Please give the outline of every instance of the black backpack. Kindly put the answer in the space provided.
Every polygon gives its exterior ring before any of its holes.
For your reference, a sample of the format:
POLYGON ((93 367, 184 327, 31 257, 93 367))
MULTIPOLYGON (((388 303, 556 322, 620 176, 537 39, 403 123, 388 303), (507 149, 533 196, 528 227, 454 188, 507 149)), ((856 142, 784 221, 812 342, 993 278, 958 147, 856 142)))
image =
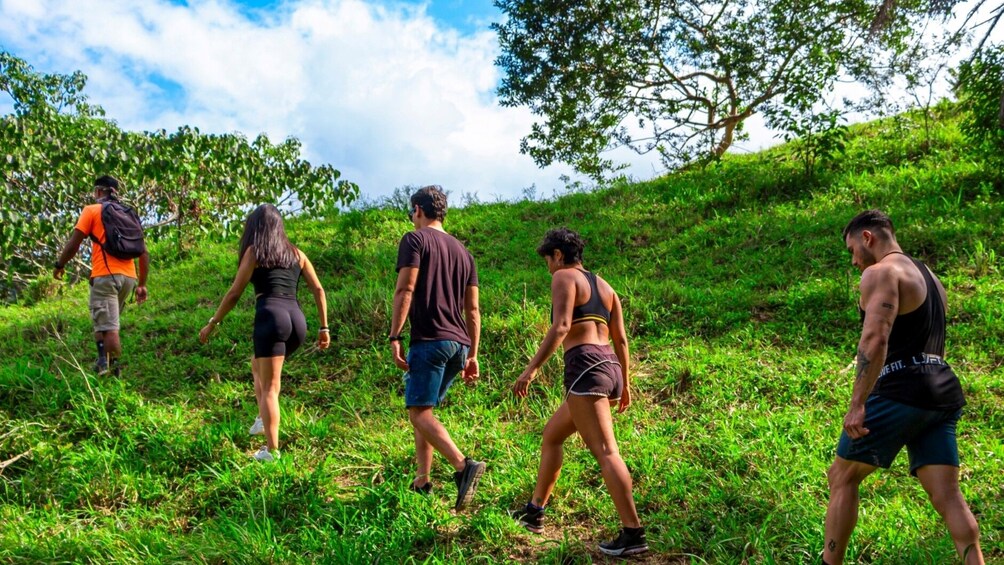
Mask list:
POLYGON ((92 234, 91 239, 99 244, 104 252, 120 259, 135 259, 144 254, 146 250, 142 225, 135 211, 117 200, 110 198, 101 201, 101 218, 105 231, 105 243, 100 243, 92 234))

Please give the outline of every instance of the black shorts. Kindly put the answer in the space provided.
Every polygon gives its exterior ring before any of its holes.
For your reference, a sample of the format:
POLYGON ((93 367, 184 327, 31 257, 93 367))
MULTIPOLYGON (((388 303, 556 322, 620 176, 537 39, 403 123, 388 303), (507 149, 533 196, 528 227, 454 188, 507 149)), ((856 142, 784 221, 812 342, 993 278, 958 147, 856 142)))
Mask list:
POLYGON ((565 351, 564 356, 565 367, 564 378, 564 384, 566 395, 587 396, 603 396, 613 400, 620 400, 623 388, 622 368, 610 345, 582 344, 565 351))
POLYGON ((864 426, 870 433, 854 441, 843 431, 840 437, 837 448, 837 455, 844 459, 888 469, 904 445, 908 450, 910 474, 915 475, 918 468, 933 464, 959 467, 959 457, 956 438, 956 425, 961 415, 961 409, 940 411, 917 408, 877 395, 872 395, 866 401, 864 426))
POLYGON ((306 338, 306 320, 295 297, 273 296, 259 297, 256 302, 256 311, 254 323, 253 337, 255 358, 280 357, 287 357, 297 350, 306 338))

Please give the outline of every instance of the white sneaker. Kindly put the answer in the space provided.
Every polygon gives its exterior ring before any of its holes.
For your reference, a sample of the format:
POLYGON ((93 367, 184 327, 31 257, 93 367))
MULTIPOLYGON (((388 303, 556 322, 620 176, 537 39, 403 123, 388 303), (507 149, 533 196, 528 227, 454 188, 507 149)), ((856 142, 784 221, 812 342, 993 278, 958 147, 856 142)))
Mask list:
POLYGON ((280 457, 279 451, 270 452, 266 445, 263 445, 252 457, 256 460, 265 462, 269 462, 274 461, 279 459, 280 457))
POLYGON ((249 430, 249 435, 264 435, 264 430, 263 422, 261 417, 256 417, 255 421, 249 430))

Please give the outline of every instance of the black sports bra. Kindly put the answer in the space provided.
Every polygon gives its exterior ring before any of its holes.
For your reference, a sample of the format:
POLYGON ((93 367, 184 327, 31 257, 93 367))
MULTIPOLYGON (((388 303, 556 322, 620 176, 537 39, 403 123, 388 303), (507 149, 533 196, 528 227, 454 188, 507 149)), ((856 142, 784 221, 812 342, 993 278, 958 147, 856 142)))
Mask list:
POLYGON ((589 300, 585 303, 579 306, 574 306, 572 312, 572 324, 590 321, 597 322, 609 325, 611 315, 609 310, 605 307, 601 299, 596 280, 596 275, 588 271, 582 270, 581 272, 585 275, 591 291, 589 300))

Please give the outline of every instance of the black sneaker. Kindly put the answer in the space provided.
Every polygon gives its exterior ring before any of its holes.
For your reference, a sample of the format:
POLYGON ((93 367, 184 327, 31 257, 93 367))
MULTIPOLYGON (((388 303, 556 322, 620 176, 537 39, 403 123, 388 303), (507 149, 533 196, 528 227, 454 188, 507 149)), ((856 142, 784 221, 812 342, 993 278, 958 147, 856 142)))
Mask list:
POLYGON ((119 358, 112 358, 110 365, 110 372, 116 377, 121 377, 121 367, 119 363, 119 358))
POLYGON ((98 376, 102 376, 108 374, 109 370, 108 362, 106 357, 98 357, 95 362, 94 367, 95 372, 98 376))
POLYGON ((599 548, 604 554, 612 556, 626 556, 640 554, 648 551, 648 547, 643 528, 632 529, 622 528, 617 538, 611 541, 600 543, 599 548))
POLYGON ((433 488, 431 481, 426 483, 420 487, 416 486, 413 481, 409 487, 410 491, 425 495, 430 494, 433 488))
POLYGON ((533 533, 539 534, 543 532, 543 527, 545 508, 538 508, 533 506, 528 502, 524 507, 517 510, 510 511, 510 516, 529 531, 533 533))
POLYGON ((458 492, 454 510, 460 510, 468 504, 475 494, 479 480, 486 468, 486 463, 476 461, 467 457, 465 460, 465 466, 463 470, 454 473, 454 480, 458 488, 458 492))

